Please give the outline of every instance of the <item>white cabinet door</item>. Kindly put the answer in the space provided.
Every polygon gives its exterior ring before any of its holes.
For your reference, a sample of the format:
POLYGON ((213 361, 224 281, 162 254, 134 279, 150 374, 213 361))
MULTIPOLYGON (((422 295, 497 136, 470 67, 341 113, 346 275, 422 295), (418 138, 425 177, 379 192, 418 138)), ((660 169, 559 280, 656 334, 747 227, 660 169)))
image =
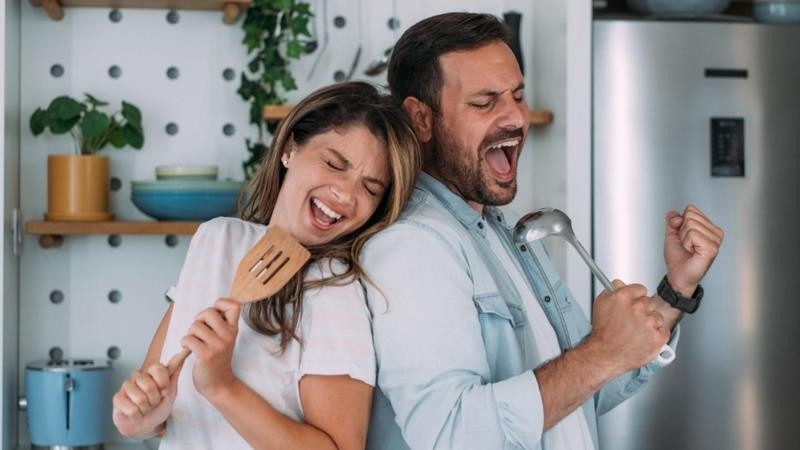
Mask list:
POLYGON ((0 226, 2 230, 2 239, 0 239, 1 268, 2 301, 0 301, 0 359, 2 366, 0 373, 0 434, 2 438, 2 448, 14 448, 17 442, 18 353, 18 265, 17 247, 14 242, 18 238, 12 232, 18 223, 16 211, 19 205, 19 162, 20 106, 19 96, 20 0, 8 0, 0 10, 0 51, 3 69, 0 73, 0 98, 4 107, 0 112, 0 140, 3 144, 3 169, 0 173, 4 194, 0 198, 0 210, 3 216, 0 226))

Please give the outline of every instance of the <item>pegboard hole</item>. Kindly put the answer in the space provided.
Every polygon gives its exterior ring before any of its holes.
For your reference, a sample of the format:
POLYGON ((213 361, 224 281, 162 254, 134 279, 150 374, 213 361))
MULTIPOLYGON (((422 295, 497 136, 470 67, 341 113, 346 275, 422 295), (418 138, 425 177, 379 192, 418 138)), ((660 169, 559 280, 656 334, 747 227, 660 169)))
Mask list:
POLYGON ((232 123, 228 123, 223 126, 223 134, 226 136, 233 136, 235 133, 235 127, 232 123))
POLYGON ((110 11, 109 16, 109 20, 113 23, 118 23, 122 21, 122 13, 119 9, 115 8, 110 11))
POLYGON ((169 79, 174 80, 178 79, 180 74, 178 68, 174 66, 172 66, 167 69, 166 74, 169 79))
POLYGON ((63 302, 65 297, 62 291, 58 290, 52 290, 49 296, 51 303, 55 304, 59 304, 63 302))
POLYGON ((119 247, 121 244, 122 240, 120 235, 113 234, 108 236, 108 244, 112 247, 119 247))
POLYGON ((341 70, 336 70, 338 71, 334 72, 333 78, 335 82, 344 82, 347 76, 345 72, 341 70))
POLYGON ((174 247, 178 245, 179 241, 178 237, 175 235, 167 235, 165 238, 165 244, 170 248, 174 247))
POLYGON ((50 349, 48 353, 48 354, 51 361, 62 361, 63 359, 63 351, 60 347, 56 346, 51 348, 50 349))
POLYGON ((65 72, 63 66, 59 64, 53 64, 50 69, 50 74, 55 78, 60 78, 64 73, 65 72))
POLYGON ((111 177, 110 180, 110 190, 115 192, 120 190, 122 186, 122 184, 121 180, 117 177, 111 177))
POLYGON ((179 128, 177 124, 173 122, 171 122, 166 125, 165 130, 167 134, 173 136, 179 133, 179 128))
POLYGON ((234 69, 230 68, 226 68, 222 73, 223 77, 226 81, 230 81, 234 80, 236 76, 236 72, 234 69))
POLYGON ((169 24, 177 24, 180 20, 180 16, 178 12, 174 10, 170 10, 166 15, 166 19, 169 24))
POLYGON ((334 16, 333 22, 335 27, 340 29, 345 27, 347 22, 345 17, 340 15, 335 17, 334 16))
POLYGON ((122 70, 119 66, 115 65, 109 66, 108 73, 111 78, 116 79, 120 78, 122 74, 122 70))
POLYGON ((116 346, 110 346, 107 351, 107 355, 110 359, 115 360, 119 359, 121 355, 121 350, 116 346))
POLYGON ((391 30, 395 30, 399 28, 400 27, 400 23, 399 19, 395 17, 392 17, 388 19, 387 23, 387 27, 391 30))
POLYGON ((121 292, 117 290, 111 290, 108 295, 108 299, 112 304, 116 304, 120 302, 121 302, 122 298, 121 292))

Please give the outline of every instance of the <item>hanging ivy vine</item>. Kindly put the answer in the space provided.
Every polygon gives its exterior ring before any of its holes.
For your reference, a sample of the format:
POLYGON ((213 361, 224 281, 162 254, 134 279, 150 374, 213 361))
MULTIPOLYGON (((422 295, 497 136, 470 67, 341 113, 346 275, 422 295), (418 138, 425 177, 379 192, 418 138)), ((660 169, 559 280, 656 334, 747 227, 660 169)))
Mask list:
POLYGON ((249 60, 246 71, 241 73, 241 83, 237 92, 242 98, 250 103, 250 123, 258 128, 258 136, 255 141, 245 140, 249 156, 243 163, 245 177, 249 179, 255 172, 268 146, 265 140, 274 130, 274 126, 267 125, 263 118, 264 106, 285 103, 285 98, 281 95, 298 88, 289 67, 291 59, 299 59, 305 47, 302 36, 310 38, 309 21, 313 15, 308 3, 292 0, 254 0, 247 11, 243 24, 245 34, 243 42, 246 47, 249 60))

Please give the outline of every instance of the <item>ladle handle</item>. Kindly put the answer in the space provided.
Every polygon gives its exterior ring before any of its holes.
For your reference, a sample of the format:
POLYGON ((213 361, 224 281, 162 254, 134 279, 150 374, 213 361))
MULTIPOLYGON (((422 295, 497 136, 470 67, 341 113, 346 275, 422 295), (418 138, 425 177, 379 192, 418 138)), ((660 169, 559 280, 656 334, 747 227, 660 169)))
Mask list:
MULTIPOLYGON (((616 290, 609 280, 577 239, 574 235, 567 238, 567 239, 577 251, 588 266, 593 274, 598 279, 608 292, 612 292, 616 290)), ((655 359, 662 365, 666 365, 672 362, 675 358, 675 352, 671 347, 665 344, 661 349, 659 353, 655 359)))
POLYGON ((568 236, 567 240, 572 244, 586 264, 587 264, 594 275, 601 283, 607 291, 612 292, 615 290, 612 284, 606 276, 593 260, 589 254, 577 239, 573 236, 568 236))

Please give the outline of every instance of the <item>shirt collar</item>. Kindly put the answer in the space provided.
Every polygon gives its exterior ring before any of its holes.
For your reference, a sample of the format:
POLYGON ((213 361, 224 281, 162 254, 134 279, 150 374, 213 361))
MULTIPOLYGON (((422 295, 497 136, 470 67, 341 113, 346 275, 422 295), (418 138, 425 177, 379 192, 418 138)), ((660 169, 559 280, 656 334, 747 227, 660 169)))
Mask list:
MULTIPOLYGON (((421 172, 419 179, 418 186, 431 194, 440 201, 463 226, 468 229, 476 232, 482 236, 486 237, 487 221, 462 198, 453 192, 440 181, 425 172, 421 172)), ((497 222, 505 226, 504 216, 498 207, 484 206, 484 215, 492 221, 497 222)))

